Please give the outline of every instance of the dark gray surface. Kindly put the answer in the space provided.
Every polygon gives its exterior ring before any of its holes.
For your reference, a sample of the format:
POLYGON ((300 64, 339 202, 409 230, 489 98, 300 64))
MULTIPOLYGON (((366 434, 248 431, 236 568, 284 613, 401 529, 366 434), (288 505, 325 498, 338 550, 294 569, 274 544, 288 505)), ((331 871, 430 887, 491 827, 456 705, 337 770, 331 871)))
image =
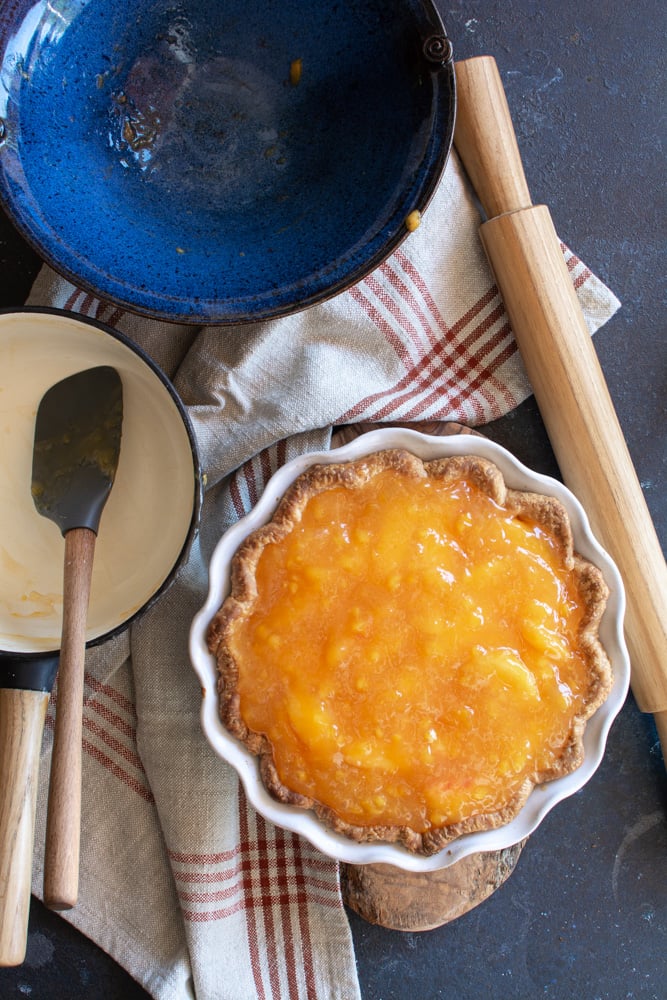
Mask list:
MULTIPOLYGON (((534 201, 548 203, 560 236, 620 298, 624 307, 595 337, 595 345, 663 546, 667 545, 667 363, 663 277, 666 264, 662 104, 664 87, 664 3, 648 2, 569 0, 544 5, 528 0, 441 2, 440 6, 458 59, 489 53, 497 59, 510 104, 534 201)), ((556 808, 529 840, 510 880, 481 906, 449 926, 423 934, 390 933, 350 915, 364 1000, 430 1000, 436 998, 507 1000, 666 1000, 667 988, 667 781, 652 719, 639 713, 631 697, 613 727, 602 767, 583 791, 556 808)), ((62 920, 33 901, 28 957, 21 970, 0 970, 0 997, 137 999, 146 995, 120 968, 62 920)), ((533 400, 485 430, 535 469, 553 474, 558 472, 533 400)), ((22 303, 37 263, 0 217, 0 307, 22 303)))

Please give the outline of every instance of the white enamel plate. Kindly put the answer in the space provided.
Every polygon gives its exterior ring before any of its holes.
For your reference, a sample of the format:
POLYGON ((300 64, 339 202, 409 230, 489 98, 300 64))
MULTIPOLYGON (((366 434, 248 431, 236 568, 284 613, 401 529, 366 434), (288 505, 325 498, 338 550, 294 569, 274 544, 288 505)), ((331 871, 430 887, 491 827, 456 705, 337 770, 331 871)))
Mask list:
POLYGON ((101 364, 117 368, 123 383, 123 423, 120 456, 114 485, 102 515, 96 547, 86 640, 94 641, 124 626, 162 592, 187 552, 196 530, 200 504, 200 478, 193 435, 184 408, 164 375, 129 341, 102 325, 51 309, 0 313, 0 431, 2 471, 0 478, 0 650, 11 653, 38 653, 59 648, 62 618, 62 583, 64 540, 56 524, 37 513, 31 497, 32 457, 36 409, 48 388, 70 374, 101 364))

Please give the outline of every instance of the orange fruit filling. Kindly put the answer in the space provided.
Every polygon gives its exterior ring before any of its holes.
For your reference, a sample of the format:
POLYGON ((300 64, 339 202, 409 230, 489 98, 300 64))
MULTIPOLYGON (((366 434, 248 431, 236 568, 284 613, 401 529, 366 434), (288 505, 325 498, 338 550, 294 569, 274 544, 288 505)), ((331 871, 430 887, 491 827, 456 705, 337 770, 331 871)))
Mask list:
POLYGON ((257 595, 250 614, 238 622, 229 638, 231 652, 239 666, 238 691, 244 724, 270 741, 278 774, 285 787, 320 801, 354 826, 406 825, 419 832, 504 808, 529 775, 547 769, 562 749, 588 689, 587 665, 576 641, 584 608, 575 574, 564 565, 562 546, 543 526, 498 504, 466 477, 447 483, 433 478, 409 479, 385 470, 356 490, 336 485, 310 498, 286 537, 263 548, 256 570, 257 595))

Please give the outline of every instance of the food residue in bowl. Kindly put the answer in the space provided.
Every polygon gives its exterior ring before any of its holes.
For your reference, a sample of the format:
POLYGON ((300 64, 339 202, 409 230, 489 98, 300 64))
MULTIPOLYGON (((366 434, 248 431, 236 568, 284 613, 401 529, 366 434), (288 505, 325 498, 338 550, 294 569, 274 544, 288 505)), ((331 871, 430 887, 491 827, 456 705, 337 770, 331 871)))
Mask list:
POLYGON ((290 84, 293 86, 297 86, 301 81, 303 69, 303 62, 302 58, 296 58, 290 63, 289 76, 290 84))
POLYGON ((408 231, 413 232, 417 230, 421 223, 421 212, 418 210, 414 210, 408 214, 405 220, 405 224, 408 231))

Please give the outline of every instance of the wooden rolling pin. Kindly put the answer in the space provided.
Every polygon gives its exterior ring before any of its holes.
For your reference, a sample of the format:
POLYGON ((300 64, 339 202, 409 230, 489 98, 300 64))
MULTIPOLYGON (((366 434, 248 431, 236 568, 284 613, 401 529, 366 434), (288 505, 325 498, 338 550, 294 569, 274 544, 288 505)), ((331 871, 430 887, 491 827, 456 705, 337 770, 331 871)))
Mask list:
POLYGON ((564 481, 585 507, 596 536, 614 559, 624 580, 627 599, 625 630, 631 662, 631 687, 640 710, 654 714, 664 754, 667 758, 667 566, 567 268, 547 206, 532 204, 502 82, 493 57, 479 57, 456 64, 457 104, 455 146, 487 217, 479 232, 509 317, 548 434, 564 481))

